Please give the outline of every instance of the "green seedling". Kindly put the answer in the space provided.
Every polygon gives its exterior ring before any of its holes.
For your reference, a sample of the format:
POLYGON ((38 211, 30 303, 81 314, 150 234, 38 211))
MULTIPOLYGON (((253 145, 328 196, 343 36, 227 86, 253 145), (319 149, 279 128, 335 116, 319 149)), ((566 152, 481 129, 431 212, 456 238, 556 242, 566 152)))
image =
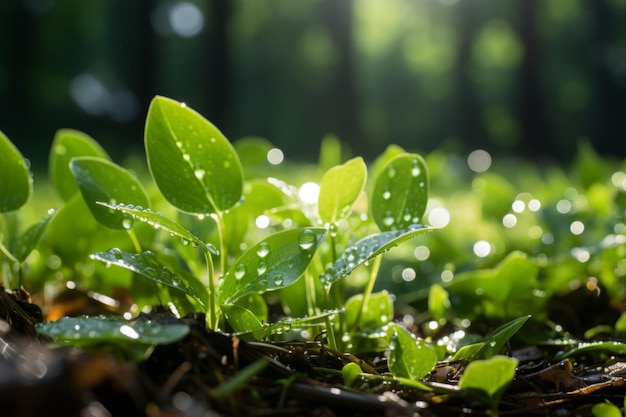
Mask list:
POLYGON ((480 360, 476 360, 470 363, 465 370, 458 384, 460 390, 470 392, 478 398, 481 398, 489 407, 489 415, 494 416, 498 415, 499 400, 504 391, 513 379, 518 362, 517 359, 504 356, 495 355, 489 359, 480 360))

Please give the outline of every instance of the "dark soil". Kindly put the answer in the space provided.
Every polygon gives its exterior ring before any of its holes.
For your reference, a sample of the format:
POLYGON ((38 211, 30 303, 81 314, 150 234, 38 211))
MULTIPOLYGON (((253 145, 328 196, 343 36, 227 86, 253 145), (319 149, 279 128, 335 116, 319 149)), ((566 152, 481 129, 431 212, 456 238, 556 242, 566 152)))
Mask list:
MULTIPOLYGON (((468 397, 406 389, 393 382, 362 382, 355 388, 345 387, 339 370, 349 361, 355 361, 373 372, 383 375, 388 372, 384 351, 358 358, 330 350, 319 340, 276 343, 247 342, 235 336, 208 330, 201 313, 178 319, 166 311, 140 316, 136 320, 179 321, 190 325, 191 332, 178 343, 156 347, 148 360, 138 364, 124 361, 111 353, 82 351, 72 348, 53 348, 34 331, 34 324, 42 320, 41 310, 29 301, 28 294, 22 291, 8 293, 2 290, 0 296, 0 416, 7 417, 61 416, 66 417, 144 416, 148 417, 187 416, 193 417, 248 416, 324 417, 339 416, 437 416, 486 415, 485 406, 468 397)), ((508 353, 519 358, 520 365, 515 379, 504 394, 499 408, 501 415, 551 415, 566 416, 591 415, 591 408, 595 403, 607 401, 622 405, 626 390, 624 377, 626 364, 614 357, 577 358, 573 363, 548 363, 545 349, 535 346, 512 347, 508 353)), ((428 380, 445 388, 453 388, 464 370, 463 362, 438 365, 428 380)))

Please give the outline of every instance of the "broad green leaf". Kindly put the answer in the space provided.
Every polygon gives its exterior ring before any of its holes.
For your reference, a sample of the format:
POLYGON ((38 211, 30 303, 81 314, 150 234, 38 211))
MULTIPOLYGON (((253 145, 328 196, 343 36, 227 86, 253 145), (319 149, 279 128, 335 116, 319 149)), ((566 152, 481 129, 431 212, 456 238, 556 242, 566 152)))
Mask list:
POLYGON ((117 229, 128 229, 132 227, 132 217, 128 215, 101 205, 98 203, 103 202, 110 204, 126 203, 136 206, 147 207, 149 203, 147 194, 140 182, 128 171, 112 162, 105 159, 94 157, 78 157, 71 160, 70 166, 81 193, 91 212, 98 222, 110 228, 117 229))
POLYGON ((233 304, 227 305, 225 304, 220 307, 224 312, 225 317, 233 329, 237 333, 242 333, 255 332, 263 329, 263 325, 256 315, 249 310, 239 305, 233 304))
POLYGON ((351 297, 346 301, 345 308, 345 321, 349 329, 355 326, 360 329, 376 329, 387 325, 393 317, 394 309, 392 299, 388 291, 384 290, 379 292, 371 294, 366 304, 362 310, 363 302, 363 294, 357 294, 351 297))
POLYGON ((16 210, 22 207, 27 201, 30 195, 32 188, 31 174, 26 161, 20 152, 4 133, 0 132, 0 213, 3 213, 16 210))
POLYGON ((152 280, 172 288, 179 290, 188 295, 199 303, 202 307, 206 309, 208 304, 208 293, 205 287, 198 281, 190 279, 186 282, 156 259, 154 255, 151 251, 147 251, 137 254, 127 252, 114 248, 106 252, 100 252, 90 255, 90 258, 101 261, 107 264, 114 265, 130 270, 152 280))
POLYGON ((469 314, 474 313, 480 308, 485 316, 507 319, 528 314, 537 314, 543 312, 546 299, 534 290, 541 287, 538 282, 539 266, 538 262, 529 258, 524 252, 514 251, 506 256, 495 268, 465 271, 455 276, 454 280, 447 285, 446 289, 458 299, 462 299, 464 303, 454 306, 457 313, 469 314))
POLYGON ((555 359, 560 360, 584 354, 606 352, 618 355, 626 355, 626 343, 624 343, 613 341, 606 341, 604 342, 583 342, 569 350, 555 355, 555 359))
POLYGON ((323 284, 328 286, 350 274, 358 266, 371 260, 407 240, 425 233, 431 231, 432 228, 416 224, 411 226, 406 230, 400 230, 384 232, 368 236, 362 239, 355 244, 347 248, 341 256, 319 277, 323 284))
POLYGON ((261 293, 285 287, 296 281, 304 272, 308 266, 318 246, 326 235, 326 229, 320 228, 296 228, 276 233, 259 242, 244 253, 233 265, 223 278, 221 285, 220 300, 221 304, 232 304, 245 295, 253 293, 261 293))
POLYGON ((619 408, 615 405, 611 403, 597 403, 592 407, 591 411, 594 417, 623 417, 623 416, 619 408))
POLYGON ((161 229, 171 234, 182 238, 184 242, 189 242, 196 247, 201 247, 216 255, 218 254, 217 249, 211 244, 206 244, 192 233, 175 222, 166 217, 161 213, 128 204, 128 205, 122 203, 118 204, 110 204, 102 202, 97 202, 98 204, 113 210, 116 210, 129 215, 134 219, 150 225, 156 229, 161 229))
POLYGON ((64 201, 68 201, 71 197, 79 191, 78 186, 70 169, 70 162, 75 157, 88 156, 97 157, 110 160, 109 156, 103 148, 92 138, 86 134, 79 131, 67 129, 62 129, 56 132, 50 151, 49 160, 49 175, 52 183, 59 194, 64 201))
POLYGON ((392 159, 383 167, 375 181, 370 204, 373 218, 381 231, 400 230, 406 229, 411 225, 420 223, 428 201, 428 193, 429 183, 427 167, 422 157, 416 154, 400 154, 392 159))
POLYGON ((165 324, 154 321, 128 321, 118 316, 83 316, 79 317, 65 317, 56 321, 39 323, 35 326, 38 332, 51 338, 58 344, 74 346, 80 348, 98 348, 105 347, 133 360, 138 361, 146 359, 153 350, 156 345, 174 343, 187 335, 190 329, 187 325, 175 323, 165 324))
POLYGON ((40 220, 29 228, 21 235, 17 239, 12 246, 12 254, 21 262, 23 262, 39 243, 50 221, 55 213, 55 209, 50 209, 40 220))
POLYGON ((353 362, 349 362, 343 366, 341 373, 344 381, 344 385, 348 387, 352 387, 359 375, 362 371, 360 367, 357 363, 353 362))
POLYGON ((245 170, 246 178, 249 179, 249 170, 253 170, 259 168, 266 170, 270 165, 268 161, 268 152, 274 148, 273 144, 265 138, 253 136, 247 136, 236 140, 233 144, 233 146, 236 151, 242 166, 245 170))
POLYGON ((479 342, 463 346, 456 351, 451 360, 452 361, 470 360, 475 357, 476 352, 486 343, 482 342, 479 342))
POLYGON ((476 360, 469 363, 459 381, 460 390, 469 389, 481 391, 487 394, 490 399, 497 399, 503 391, 513 379, 518 362, 517 359, 504 356, 495 356, 490 359, 482 360, 476 360))
POLYGON ((435 320, 439 320, 443 318, 450 307, 450 303, 449 296, 448 292, 439 284, 435 283, 430 286, 428 300, 428 310, 431 315, 435 320))
POLYGON ((278 322, 265 325, 260 329, 255 331, 243 333, 239 334, 242 336, 250 336, 258 341, 271 335, 277 335, 286 333, 295 330, 299 330, 308 327, 316 327, 322 325, 326 318, 335 316, 344 310, 334 309, 321 312, 321 313, 305 317, 296 318, 290 317, 286 317, 278 322))
POLYGON ((505 344, 524 324, 531 316, 527 315, 513 320, 495 329, 483 345, 481 345, 473 355, 473 359, 487 359, 499 353, 502 348, 505 344))
POLYGON ((417 339, 406 330, 397 324, 389 324, 388 334, 390 338, 389 344, 390 354, 389 352, 388 366, 391 373, 397 377, 407 378, 413 380, 418 380, 428 374, 437 363, 437 354, 434 348, 422 341, 417 339))
POLYGON ((227 210, 240 201, 243 189, 243 173, 240 161, 232 145, 214 125, 186 105, 167 98, 157 96, 153 99, 148 112, 145 134, 145 145, 150 172, 163 196, 173 205, 182 211, 197 214, 207 214, 227 210))
POLYGON ((318 209, 320 218, 322 222, 332 224, 345 217, 349 214, 351 208, 363 190, 366 182, 367 174, 367 168, 362 158, 358 157, 350 160, 343 164, 332 168, 327 171, 322 178, 320 185, 320 191, 318 201, 318 209))
POLYGON ((342 157, 345 152, 342 148, 342 143, 336 135, 332 134, 326 134, 321 141, 318 168, 325 172, 332 167, 339 165, 343 161, 342 157))

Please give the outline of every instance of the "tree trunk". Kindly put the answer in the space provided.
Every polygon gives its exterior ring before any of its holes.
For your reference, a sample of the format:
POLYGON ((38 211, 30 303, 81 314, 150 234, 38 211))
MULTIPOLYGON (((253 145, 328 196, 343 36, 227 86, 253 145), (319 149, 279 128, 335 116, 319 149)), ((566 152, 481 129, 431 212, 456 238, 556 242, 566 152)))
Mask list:
POLYGON ((368 155, 369 147, 364 139, 360 128, 359 117, 359 101, 356 93, 353 57, 353 0, 326 0, 324 8, 324 14, 326 22, 339 53, 339 60, 328 91, 326 112, 330 112, 331 124, 340 140, 346 143, 353 149, 357 149, 359 154, 368 155))
POLYGON ((536 26, 536 10, 537 0, 519 0, 519 27, 518 31, 524 47, 524 55, 520 70, 520 86, 518 110, 518 119, 521 126, 521 135, 522 141, 518 146, 518 151, 527 157, 546 156, 555 156, 563 153, 555 149, 542 90, 540 72, 541 55, 540 42, 536 26))

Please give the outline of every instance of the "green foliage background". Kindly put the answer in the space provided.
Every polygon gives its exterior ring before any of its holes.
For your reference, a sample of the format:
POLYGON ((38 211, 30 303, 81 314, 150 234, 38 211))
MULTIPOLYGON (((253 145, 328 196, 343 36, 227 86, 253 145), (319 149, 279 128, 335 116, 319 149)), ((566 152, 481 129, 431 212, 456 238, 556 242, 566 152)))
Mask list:
POLYGON ((547 155, 563 160, 573 158, 576 140, 588 136, 600 153, 626 154, 626 129, 618 110, 624 107, 626 74, 623 22, 626 15, 625 0, 519 0, 511 1, 483 0, 309 0, 305 1, 277 0, 159 0, 91 2, 23 0, 0 3, 0 23, 8 35, 0 39, 0 126, 33 162, 44 159, 51 139, 59 127, 70 127, 89 133, 115 154, 130 149, 141 150, 144 115, 151 97, 160 94, 187 102, 233 139, 251 134, 267 137, 291 158, 308 159, 318 151, 320 138, 333 132, 368 161, 383 151, 386 145, 393 142, 411 151, 429 151, 442 147, 464 151, 482 148, 530 156, 547 155), (198 32, 193 32, 195 19, 202 19, 198 32))

